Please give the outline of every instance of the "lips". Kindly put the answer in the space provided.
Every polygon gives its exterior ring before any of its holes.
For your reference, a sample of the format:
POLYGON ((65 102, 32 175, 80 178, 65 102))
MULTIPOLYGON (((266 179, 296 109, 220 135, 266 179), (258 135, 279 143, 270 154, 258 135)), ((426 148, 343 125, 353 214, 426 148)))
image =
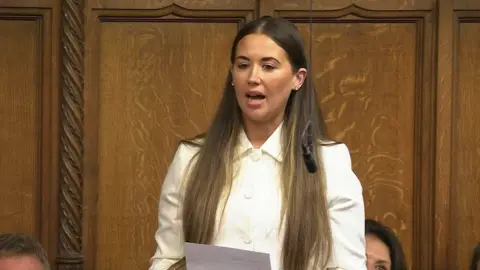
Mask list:
POLYGON ((265 101, 266 96, 261 92, 259 91, 248 91, 246 94, 247 100, 247 104, 248 108, 253 109, 261 109, 265 101))
POLYGON ((249 91, 246 93, 246 97, 250 100, 261 100, 265 99, 265 95, 262 92, 258 91, 249 91))

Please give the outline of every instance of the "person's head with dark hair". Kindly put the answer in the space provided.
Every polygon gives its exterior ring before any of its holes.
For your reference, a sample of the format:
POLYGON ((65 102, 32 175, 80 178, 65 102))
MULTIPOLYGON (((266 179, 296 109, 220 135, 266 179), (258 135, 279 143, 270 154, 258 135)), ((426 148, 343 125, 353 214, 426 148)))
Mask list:
POLYGON ((366 247, 367 265, 367 270, 408 270, 405 254, 401 242, 390 228, 379 222, 372 219, 366 219, 365 224, 366 247))
POLYGON ((41 245, 41 244, 31 237, 23 234, 6 233, 4 234, 0 234, 0 270, 50 270, 47 253, 41 245))
POLYGON ((319 165, 319 173, 311 174, 305 169, 302 147, 302 132, 308 122, 312 124, 313 149, 319 149, 320 145, 329 141, 313 83, 314 76, 308 74, 308 61, 302 36, 294 24, 282 18, 265 16, 246 24, 237 34, 232 45, 230 57, 230 68, 219 107, 206 134, 201 142, 195 139, 186 143, 201 146, 188 175, 185 199, 183 206, 183 225, 185 240, 189 242, 208 244, 212 242, 219 203, 227 202, 221 198, 228 193, 233 182, 234 162, 239 137, 243 128, 252 146, 258 149, 281 124, 281 156, 283 160, 280 175, 282 198, 281 218, 285 223, 285 228, 282 252, 282 264, 284 269, 306 269, 311 260, 316 261, 315 265, 325 265, 332 254, 332 240, 324 175, 322 155, 317 155, 316 160, 319 165))
POLYGON ((474 250, 473 257, 472 255, 472 260, 470 270, 480 270, 480 241, 476 246, 474 250))

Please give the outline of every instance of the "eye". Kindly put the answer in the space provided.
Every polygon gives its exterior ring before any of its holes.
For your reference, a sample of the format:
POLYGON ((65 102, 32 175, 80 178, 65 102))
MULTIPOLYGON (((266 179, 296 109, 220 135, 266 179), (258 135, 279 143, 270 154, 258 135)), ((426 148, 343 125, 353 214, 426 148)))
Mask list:
POLYGON ((264 64, 262 67, 267 70, 271 70, 275 69, 275 66, 274 66, 270 64, 264 64))
POLYGON ((248 68, 249 65, 246 63, 239 63, 238 65, 237 63, 237 68, 241 69, 245 69, 248 68))
POLYGON ((375 268, 375 270, 387 270, 387 268, 383 265, 376 265, 375 268))

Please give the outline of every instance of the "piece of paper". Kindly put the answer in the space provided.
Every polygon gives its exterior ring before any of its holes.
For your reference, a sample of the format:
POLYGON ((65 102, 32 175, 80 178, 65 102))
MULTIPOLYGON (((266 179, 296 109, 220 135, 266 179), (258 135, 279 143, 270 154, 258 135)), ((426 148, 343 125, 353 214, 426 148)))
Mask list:
POLYGON ((217 246, 188 243, 185 243, 185 247, 184 249, 187 269, 190 270, 271 270, 270 259, 270 255, 267 253, 263 253, 237 249, 217 246))

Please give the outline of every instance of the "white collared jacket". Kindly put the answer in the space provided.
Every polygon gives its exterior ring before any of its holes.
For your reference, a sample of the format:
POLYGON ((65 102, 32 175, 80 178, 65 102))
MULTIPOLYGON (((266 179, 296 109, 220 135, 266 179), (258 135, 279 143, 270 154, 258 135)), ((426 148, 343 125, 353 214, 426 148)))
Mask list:
MULTIPOLYGON (((281 124, 260 149, 254 149, 244 132, 240 133, 240 142, 238 148, 238 170, 222 219, 218 216, 213 245, 270 253, 272 270, 281 270, 281 251, 283 240, 283 234, 280 223, 281 196, 279 182, 280 167, 283 161, 281 153, 281 124)), ((323 156, 331 228, 333 239, 333 258, 328 262, 327 269, 366 270, 364 226, 365 215, 361 184, 352 169, 349 151, 345 144, 336 144, 322 147, 318 151, 323 156)), ((149 270, 165 270, 184 256, 184 241, 182 225, 182 200, 184 188, 183 177, 189 162, 199 148, 182 144, 178 148, 168 171, 162 187, 159 203, 158 220, 159 224, 155 236, 157 245, 155 253, 151 260, 149 270)))

